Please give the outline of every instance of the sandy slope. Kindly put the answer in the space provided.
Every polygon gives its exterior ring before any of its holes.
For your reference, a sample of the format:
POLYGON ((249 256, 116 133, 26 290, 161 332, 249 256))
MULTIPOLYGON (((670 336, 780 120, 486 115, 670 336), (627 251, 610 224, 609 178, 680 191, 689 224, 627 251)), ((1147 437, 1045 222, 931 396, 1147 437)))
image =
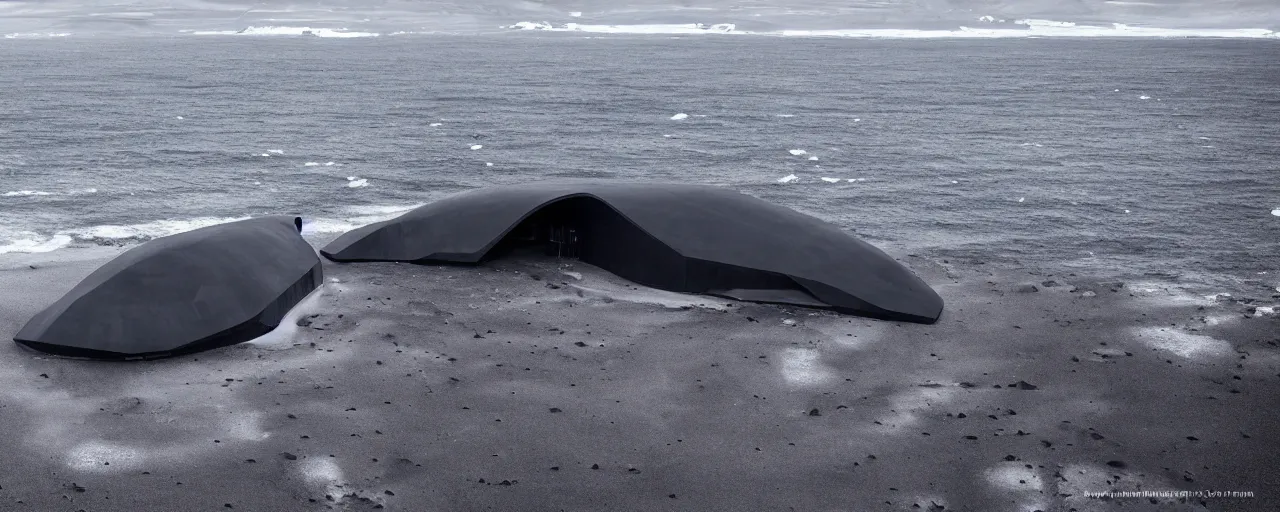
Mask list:
MULTIPOLYGON (((326 265, 328 285, 295 312, 286 327, 257 342, 173 360, 110 364, 45 358, 11 343, 0 343, 1 508, 5 510, 302 510, 835 510, 1266 510, 1280 506, 1277 438, 1280 434, 1280 319, 1266 315, 1247 318, 1244 305, 1185 294, 1169 283, 1096 284, 1081 276, 1043 276, 903 258, 949 301, 942 321, 932 326, 893 323, 640 289, 586 264, 564 270, 551 260, 505 261, 482 267, 428 267, 392 264, 326 265), (1253 490, 1254 499, 1098 500, 1082 493, 1109 490, 1253 490)), ((34 256, 10 257, 0 265, 0 333, 5 338, 116 250, 62 251, 57 262, 34 256)))

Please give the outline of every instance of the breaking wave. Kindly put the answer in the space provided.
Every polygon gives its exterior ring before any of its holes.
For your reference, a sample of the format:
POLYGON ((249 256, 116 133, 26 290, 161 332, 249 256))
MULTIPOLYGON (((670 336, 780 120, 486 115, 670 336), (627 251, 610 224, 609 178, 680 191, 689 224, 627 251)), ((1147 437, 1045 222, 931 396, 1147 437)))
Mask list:
POLYGON ((369 32, 350 31, 344 28, 333 29, 329 28, 296 27, 278 26, 267 26, 261 27, 251 26, 240 30, 228 31, 190 31, 189 34, 207 36, 215 35, 232 36, 238 35, 245 36, 308 36, 326 38, 348 38, 377 37, 381 34, 369 32))
POLYGON ((1019 38, 1042 37, 1087 38, 1280 38, 1280 33, 1266 29, 1204 29, 1141 27, 1117 23, 1106 25, 1082 25, 1070 22, 1033 19, 1023 19, 1010 22, 983 16, 977 20, 985 26, 979 27, 962 26, 948 30, 892 29, 844 29, 753 31, 738 30, 735 24, 700 24, 592 25, 573 23, 556 25, 546 22, 519 22, 503 28, 518 30, 620 34, 661 34, 665 35, 722 34, 800 37, 886 38, 897 39, 964 38, 1019 38))

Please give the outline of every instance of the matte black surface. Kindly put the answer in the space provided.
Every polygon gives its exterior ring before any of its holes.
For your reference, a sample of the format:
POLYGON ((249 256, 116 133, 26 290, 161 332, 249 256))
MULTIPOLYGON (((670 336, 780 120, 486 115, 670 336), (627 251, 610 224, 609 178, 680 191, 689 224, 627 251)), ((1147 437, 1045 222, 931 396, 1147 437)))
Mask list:
POLYGON ((13 339, 34 349, 58 355, 102 359, 154 358, 201 351, 247 341, 273 330, 288 311, 323 282, 322 265, 313 248, 300 236, 300 218, 279 216, 258 218, 203 228, 150 241, 129 250, 96 270, 51 306, 33 317, 13 339))
POLYGON ((458 194, 424 206, 395 219, 358 228, 339 237, 320 252, 333 261, 392 261, 477 263, 513 243, 507 235, 522 236, 529 221, 549 225, 571 225, 579 232, 578 257, 640 284, 676 291, 765 298, 804 306, 822 305, 838 311, 881 318, 930 323, 939 319, 944 302, 926 283, 880 250, 853 237, 828 222, 725 188, 697 185, 573 181, 536 183, 489 188, 458 194))

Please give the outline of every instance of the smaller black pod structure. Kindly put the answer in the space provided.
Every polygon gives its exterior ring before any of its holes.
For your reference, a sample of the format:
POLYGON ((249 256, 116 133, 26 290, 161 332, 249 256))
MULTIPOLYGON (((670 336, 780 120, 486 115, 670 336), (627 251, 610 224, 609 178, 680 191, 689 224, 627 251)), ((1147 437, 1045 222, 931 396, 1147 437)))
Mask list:
POLYGON ((726 188, 701 185, 583 181, 551 181, 487 188, 458 194, 424 206, 395 219, 358 228, 339 237, 321 250, 322 256, 335 261, 392 261, 478 263, 529 246, 545 248, 549 253, 576 258, 643 285, 666 290, 731 297, 740 300, 801 305, 878 318, 933 324, 942 313, 943 301, 924 281, 879 249, 853 237, 833 224, 726 188))
POLYGON ((97 269, 51 306, 33 317, 15 336, 14 341, 39 351, 63 356, 102 359, 148 359, 202 351, 248 341, 275 329, 287 312, 323 282, 322 264, 312 247, 300 236, 301 218, 278 216, 257 218, 207 227, 149 241, 129 250, 97 269))

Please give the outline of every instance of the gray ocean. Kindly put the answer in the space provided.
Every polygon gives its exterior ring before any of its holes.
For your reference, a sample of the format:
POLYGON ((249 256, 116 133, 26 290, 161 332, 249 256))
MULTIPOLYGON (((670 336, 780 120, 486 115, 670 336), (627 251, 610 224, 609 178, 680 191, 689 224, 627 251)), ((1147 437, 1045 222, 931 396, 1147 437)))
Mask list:
POLYGON ((65 247, 126 244, 218 222, 267 214, 302 214, 308 233, 334 233, 386 218, 448 194, 493 184, 566 177, 721 184, 828 220, 883 248, 944 260, 1132 279, 1173 279, 1210 288, 1262 290, 1280 287, 1280 40, 1084 39, 946 40, 638 36, 525 32, 495 35, 356 38, 276 37, 165 37, 74 39, 12 39, 0 41, 0 253, 54 251, 65 247))

